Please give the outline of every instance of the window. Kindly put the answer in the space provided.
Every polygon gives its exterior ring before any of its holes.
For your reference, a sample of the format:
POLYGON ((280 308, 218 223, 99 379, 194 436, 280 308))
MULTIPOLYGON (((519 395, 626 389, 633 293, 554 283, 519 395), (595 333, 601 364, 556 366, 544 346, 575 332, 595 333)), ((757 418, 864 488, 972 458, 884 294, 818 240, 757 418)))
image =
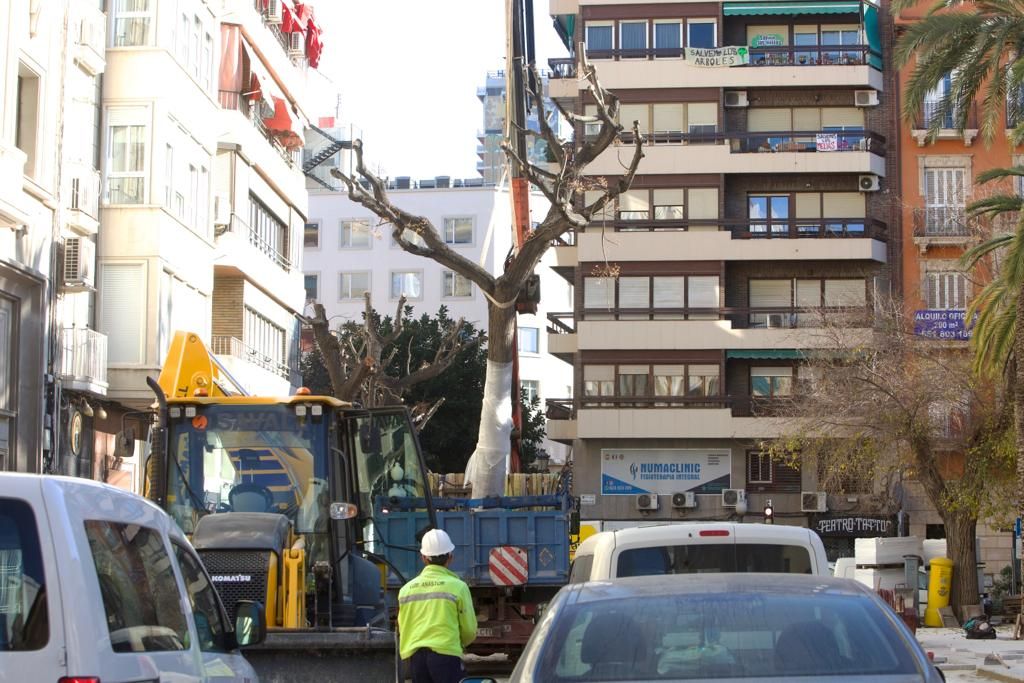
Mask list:
POLYGON ((655 51, 654 55, 656 58, 675 57, 680 57, 682 54, 681 48, 682 42, 682 26, 680 22, 676 21, 666 22, 657 20, 654 24, 654 45, 655 51))
POLYGON ((605 51, 610 52, 613 48, 613 26, 610 24, 598 24, 588 23, 586 26, 586 36, 585 40, 588 53, 593 52, 605 51))
POLYGON ((530 353, 534 354, 539 353, 539 328, 529 327, 518 327, 518 349, 519 353, 530 353))
POLYGON ((188 169, 189 191, 189 198, 187 223, 195 228, 197 220, 197 212, 199 201, 199 172, 197 167, 193 164, 189 164, 188 169))
POLYGON ((250 193, 250 243, 269 257, 286 270, 290 267, 289 250, 290 250, 288 225, 279 218, 259 199, 254 194, 250 193))
POLYGON ((966 191, 966 169, 961 167, 951 168, 928 168, 924 169, 925 193, 925 235, 961 235, 967 233, 965 215, 966 191))
POLYGON ((718 365, 689 365, 687 376, 687 396, 694 397, 713 397, 719 395, 719 371, 720 369, 718 365))
POLYGON ((648 381, 650 369, 647 365, 623 365, 618 367, 618 396, 644 397, 648 396, 648 381))
POLYGON ((165 150, 165 168, 164 172, 165 188, 165 205, 167 209, 173 210, 175 205, 174 201, 175 197, 174 182, 174 151, 172 145, 168 143, 165 150))
POLYGON ((773 462, 770 454, 761 452, 747 452, 747 459, 748 469, 747 484, 769 484, 773 482, 773 462))
POLYGON ((319 221, 314 221, 304 223, 303 246, 306 248, 319 248, 320 234, 320 225, 319 221))
POLYGON ((304 284, 306 295, 306 301, 314 301, 318 299, 318 274, 304 274, 304 284))
MULTIPOLYGON (((426 247, 426 242, 421 236, 410 230, 407 229, 402 232, 402 238, 406 241, 414 245, 421 247, 426 247)), ((391 246, 401 248, 392 232, 391 241, 391 246)))
POLYGON ((422 273, 417 271, 391 272, 391 284, 390 295, 392 299, 398 299, 403 296, 409 299, 418 299, 422 297, 422 273))
POLYGON ((464 276, 453 271, 446 270, 442 274, 442 298, 463 298, 472 296, 472 284, 470 280, 464 276))
POLYGON ((784 235, 789 233, 789 195, 780 196, 750 195, 748 199, 748 217, 751 221, 749 230, 754 235, 784 235))
POLYGON ((524 403, 528 405, 533 403, 533 401, 539 397, 539 380, 521 380, 520 385, 524 403))
POLYGON ((756 398, 781 398, 791 396, 793 383, 793 367, 777 366, 779 367, 752 367, 750 371, 751 381, 751 395, 756 398))
POLYGON ((444 239, 446 244, 472 244, 473 240, 473 219, 469 217, 444 218, 444 239))
POLYGON ((205 89, 209 90, 211 85, 212 67, 212 60, 213 42, 210 34, 206 33, 204 37, 202 61, 201 64, 201 81, 205 89))
MULTIPOLYGON (((821 46, 850 46, 862 44, 859 27, 855 25, 843 26, 827 26, 823 25, 820 30, 821 46)), ((863 61, 861 54, 857 51, 823 52, 822 56, 826 63, 859 63, 863 61)))
POLYGON ((0 497, 0 652, 41 650, 49 642, 48 608, 46 590, 46 581, 36 520, 31 508, 25 501, 0 497))
POLYGON ((225 637, 228 630, 220 603, 210 578, 193 552, 178 544, 172 542, 192 610, 199 640, 200 650, 206 652, 224 652, 228 650, 225 637))
POLYGON ((137 652, 185 650, 190 646, 187 623, 171 561, 159 532, 142 526, 106 521, 90 520, 85 522, 85 529, 100 588, 111 643, 115 652, 137 652))
POLYGON ((966 306, 966 297, 967 281, 964 273, 949 271, 947 272, 928 272, 925 277, 925 298, 927 308, 931 310, 964 310, 966 306))
POLYGON ((150 0, 113 0, 113 28, 112 47, 145 46, 149 44, 149 32, 151 21, 151 13, 150 0))
POLYGON ((685 365, 653 365, 654 387, 654 392, 655 396, 666 397, 684 397, 685 375, 686 370, 685 365))
MULTIPOLYGON (((798 545, 743 543, 715 544, 701 543, 688 545, 643 547, 624 550, 618 556, 615 577, 621 577, 671 574, 737 572, 811 573, 810 555, 806 547, 798 545)), ((743 630, 743 638, 752 635, 743 630)))
POLYGON ((108 151, 107 174, 108 200, 109 204, 143 204, 146 200, 145 193, 146 125, 110 125, 108 129, 108 151))
POLYGON ((654 220, 683 220, 685 217, 684 211, 685 205, 685 190, 681 189, 657 189, 653 191, 654 220))
MULTIPOLYGON (((584 282, 584 311, 592 310, 597 311, 609 311, 614 308, 615 286, 615 279, 611 278, 585 277, 584 282)), ((601 319, 601 313, 586 314, 587 319, 601 319)))
POLYGON ((712 48, 716 47, 717 39, 716 32, 717 24, 715 19, 691 19, 687 21, 687 46, 693 48, 712 48))
POLYGON ((605 396, 609 397, 615 395, 615 366, 611 365, 585 365, 583 369, 584 383, 584 396, 588 397, 605 396))
POLYGON ((31 177, 35 175, 36 168, 38 137, 40 125, 39 119, 40 87, 40 81, 39 76, 24 64, 19 63, 18 68, 16 99, 17 103, 15 129, 15 144, 18 149, 25 153, 26 159, 24 174, 31 177))
POLYGON ((175 39, 175 52, 177 60, 183 67, 187 66, 189 50, 190 21, 186 13, 182 13, 177 24, 177 29, 175 39))
POLYGON ((345 300, 362 299, 365 295, 371 291, 371 278, 369 272, 344 272, 340 274, 339 300, 345 300))
POLYGON ((341 221, 340 226, 340 248, 371 248, 371 233, 369 219, 346 219, 341 221))
POLYGON ((202 24, 199 16, 194 16, 193 21, 193 32, 190 41, 190 71, 195 78, 199 80, 201 67, 201 48, 202 24))
POLYGON ((646 57, 645 53, 647 45, 647 29, 648 25, 646 21, 622 21, 619 25, 620 30, 619 43, 620 50, 623 57, 646 57))

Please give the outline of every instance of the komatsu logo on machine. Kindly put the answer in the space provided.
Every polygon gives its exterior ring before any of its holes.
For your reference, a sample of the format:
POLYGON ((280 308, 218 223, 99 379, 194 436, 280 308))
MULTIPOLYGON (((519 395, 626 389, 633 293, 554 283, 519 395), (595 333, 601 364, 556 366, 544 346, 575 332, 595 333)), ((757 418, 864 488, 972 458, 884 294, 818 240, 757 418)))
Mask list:
POLYGON ((214 583, 238 583, 249 582, 253 579, 251 575, 237 574, 231 575, 212 575, 211 578, 214 583))

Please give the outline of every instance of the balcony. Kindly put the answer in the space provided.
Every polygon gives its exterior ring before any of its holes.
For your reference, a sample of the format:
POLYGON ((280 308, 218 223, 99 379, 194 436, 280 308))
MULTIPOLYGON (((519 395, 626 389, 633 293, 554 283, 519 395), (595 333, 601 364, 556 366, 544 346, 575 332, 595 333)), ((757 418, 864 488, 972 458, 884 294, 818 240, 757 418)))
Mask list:
POLYGON ((272 245, 255 229, 250 226, 238 214, 232 214, 230 222, 227 227, 217 234, 218 245, 224 235, 233 235, 248 242, 251 247, 266 256, 269 260, 286 273, 292 272, 292 265, 283 245, 272 245))
POLYGON ((913 211, 913 236, 914 242, 923 254, 929 247, 955 246, 964 246, 972 241, 976 237, 971 229, 967 219, 966 210, 962 207, 932 207, 923 209, 917 209, 913 211))
POLYGON ((548 353, 572 365, 577 348, 575 331, 574 313, 570 312, 549 312, 547 316, 548 324, 547 328, 548 338, 548 353))
POLYGON ((929 144, 928 138, 932 122, 937 120, 940 126, 936 136, 936 140, 955 140, 962 139, 965 146, 971 146, 979 133, 977 117, 977 107, 972 104, 968 112, 965 128, 961 131, 956 126, 954 112, 940 113, 939 103, 935 101, 925 101, 922 106, 922 111, 915 121, 911 133, 920 148, 929 144))
POLYGON ((68 222, 70 226, 83 234, 97 234, 99 225, 99 213, 100 173, 85 164, 76 163, 68 165, 65 178, 68 201, 68 222))
MULTIPOLYGON (((215 355, 242 361, 288 382, 292 385, 297 385, 301 383, 301 377, 297 370, 297 362, 286 363, 284 359, 269 355, 247 345, 237 338, 229 336, 213 336, 211 340, 211 350, 215 355)), ((254 391, 253 382, 251 377, 242 376, 232 373, 249 391, 254 391)))
POLYGON ((61 332, 61 376, 65 389, 93 393, 101 396, 106 395, 108 387, 107 372, 107 336, 94 330, 85 328, 64 328, 61 332))
POLYGON ((732 239, 833 239, 867 238, 885 241, 888 236, 887 225, 879 220, 864 218, 777 219, 740 219, 642 220, 624 219, 620 217, 607 226, 591 223, 597 231, 610 227, 616 232, 688 232, 722 231, 730 233, 732 239))
MULTIPOLYGON (((660 132, 645 135, 646 147, 637 174, 671 174, 692 173, 695 167, 709 173, 775 174, 780 173, 869 173, 885 177, 885 137, 871 131, 851 130, 852 131, 702 132, 698 133, 660 132), (843 155, 840 162, 836 157, 837 153, 843 155)), ((632 134, 627 132, 622 136, 626 144, 608 149, 586 168, 588 175, 621 175, 629 157, 632 134)))
POLYGON ((221 109, 238 111, 249 121, 260 135, 274 150, 291 169, 299 169, 299 163, 301 156, 301 148, 293 151, 286 148, 276 136, 271 133, 263 121, 263 117, 259 115, 259 103, 253 103, 240 92, 219 90, 219 101, 221 109))
POLYGON ((92 3, 74 3, 75 13, 82 12, 73 20, 74 24, 72 31, 74 39, 73 54, 73 60, 90 75, 95 76, 105 71, 106 21, 106 15, 92 3))
POLYGON ((569 398, 546 399, 546 435, 548 439, 571 446, 576 436, 576 412, 573 399, 569 398))

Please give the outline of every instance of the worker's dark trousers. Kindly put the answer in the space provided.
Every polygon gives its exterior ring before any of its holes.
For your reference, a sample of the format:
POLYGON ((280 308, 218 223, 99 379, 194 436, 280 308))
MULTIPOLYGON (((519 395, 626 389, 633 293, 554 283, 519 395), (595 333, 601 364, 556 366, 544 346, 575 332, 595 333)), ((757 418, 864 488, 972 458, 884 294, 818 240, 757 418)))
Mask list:
POLYGON ((411 666, 411 674, 413 683, 457 683, 465 676, 461 658, 455 656, 438 654, 427 648, 421 648, 415 652, 409 661, 411 666))

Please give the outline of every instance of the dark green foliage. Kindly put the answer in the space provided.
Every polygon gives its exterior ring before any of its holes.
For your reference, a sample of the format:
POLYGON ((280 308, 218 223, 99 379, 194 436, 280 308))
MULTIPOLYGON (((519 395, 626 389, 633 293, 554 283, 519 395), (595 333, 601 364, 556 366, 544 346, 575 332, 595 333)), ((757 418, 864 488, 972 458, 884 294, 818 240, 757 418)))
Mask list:
POLYGON ((546 426, 545 411, 539 395, 529 402, 526 391, 521 391, 522 409, 522 434, 520 446, 520 454, 522 471, 529 471, 533 463, 539 455, 548 455, 542 447, 546 434, 546 426))

